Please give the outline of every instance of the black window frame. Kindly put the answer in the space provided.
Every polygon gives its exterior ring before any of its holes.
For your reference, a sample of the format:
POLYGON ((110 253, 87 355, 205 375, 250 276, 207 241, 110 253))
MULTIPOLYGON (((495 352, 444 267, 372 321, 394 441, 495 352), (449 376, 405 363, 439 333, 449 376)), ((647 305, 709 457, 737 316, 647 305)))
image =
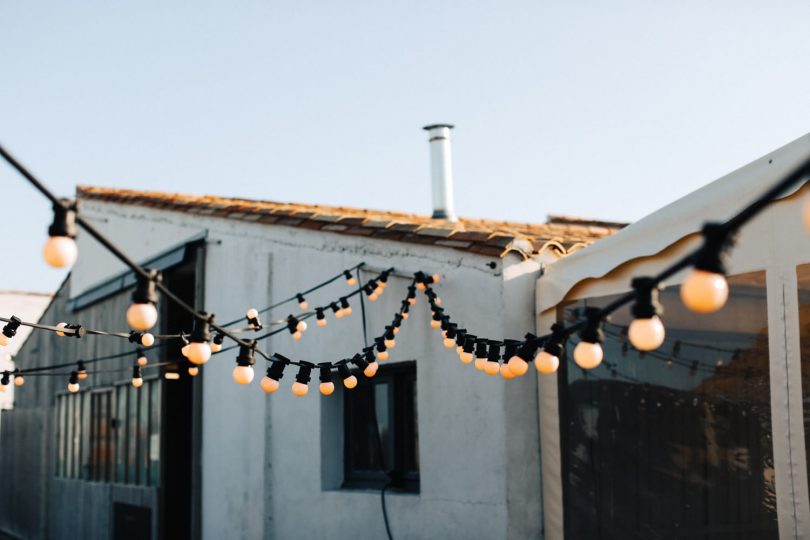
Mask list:
POLYGON ((355 390, 345 391, 343 400, 344 476, 342 489, 381 489, 386 486, 395 490, 418 494, 420 487, 418 455, 418 409, 416 399, 417 370, 415 361, 407 361, 388 365, 380 366, 377 374, 371 379, 363 379, 355 390), (358 438, 352 435, 360 430, 360 421, 353 412, 356 407, 363 405, 360 392, 371 392, 374 400, 374 388, 383 383, 389 384, 389 418, 388 422, 391 427, 391 452, 394 456, 393 464, 385 464, 387 471, 363 469, 352 463, 352 445, 358 438), (412 468, 409 463, 416 464, 412 468))

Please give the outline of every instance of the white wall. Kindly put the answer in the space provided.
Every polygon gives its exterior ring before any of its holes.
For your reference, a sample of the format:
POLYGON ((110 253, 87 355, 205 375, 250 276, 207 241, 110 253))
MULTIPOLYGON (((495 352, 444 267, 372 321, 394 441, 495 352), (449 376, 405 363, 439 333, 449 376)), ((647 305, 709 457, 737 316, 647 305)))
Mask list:
MULTIPOLYGON (((390 362, 416 359, 421 489, 419 495, 389 494, 388 509, 394 538, 524 538, 540 536, 539 467, 536 406, 536 379, 532 376, 510 381, 489 377, 459 362, 453 351, 443 348, 438 332, 430 329, 427 303, 421 295, 398 337, 390 362)), ((86 201, 83 212, 99 219, 100 228, 128 251, 147 257, 205 228, 210 232, 206 260, 206 308, 223 321, 242 315, 248 307, 261 307, 333 275, 361 261, 379 269, 394 266, 406 275, 418 270, 442 274, 446 278, 436 289, 453 318, 477 335, 518 338, 533 328, 533 290, 537 264, 495 260, 465 253, 456 250, 355 237, 86 201), (146 250, 142 230, 161 238, 160 242, 150 240, 146 250), (504 264, 513 271, 504 279, 504 264)), ((259 360, 253 385, 245 389, 230 379, 235 353, 215 356, 203 370, 203 468, 202 521, 204 538, 379 538, 385 536, 378 491, 324 489, 321 458, 340 461, 343 446, 322 435, 321 421, 340 406, 339 394, 324 398, 317 393, 317 372, 307 398, 295 398, 289 390, 295 370, 286 372, 281 392, 266 397, 257 385, 264 371, 259 360)), ((265 342, 265 350, 312 362, 333 361, 350 356, 363 347, 359 304, 353 302, 354 314, 348 319, 330 319, 324 330, 312 325, 298 344, 285 333, 265 342)), ((370 338, 378 335, 391 320, 405 294, 406 280, 392 277, 383 297, 376 303, 366 303, 370 338)), ((80 261, 74 273, 88 272, 87 284, 109 277, 89 268, 93 261, 85 252, 92 239, 79 237, 80 261)), ((308 298, 312 307, 334 299, 350 290, 342 279, 308 298)), ((273 318, 281 318, 292 310, 275 311, 273 318)))

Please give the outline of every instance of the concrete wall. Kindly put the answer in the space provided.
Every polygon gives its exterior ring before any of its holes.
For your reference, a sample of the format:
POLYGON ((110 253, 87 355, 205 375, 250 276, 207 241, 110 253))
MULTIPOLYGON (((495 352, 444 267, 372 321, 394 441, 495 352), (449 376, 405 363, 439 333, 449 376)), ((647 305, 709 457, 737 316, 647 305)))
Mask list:
MULTIPOLYGON (((388 514, 395 538, 536 538, 540 536, 539 441, 537 434, 536 379, 532 376, 510 381, 489 377, 459 362, 456 356, 442 346, 438 332, 430 329, 427 303, 422 296, 399 335, 390 362, 416 360, 421 490, 418 495, 389 494, 388 514)), ((533 289, 538 265, 509 259, 491 259, 450 249, 366 239, 313 231, 86 201, 82 210, 127 251, 143 258, 155 254, 142 246, 166 248, 207 228, 209 241, 206 257, 206 308, 222 320, 240 317, 248 307, 261 307, 362 261, 375 268, 394 266, 406 275, 418 270, 441 273, 447 278, 436 288, 447 310, 470 331, 484 336, 519 338, 533 327, 533 289)), ((328 489, 322 471, 341 469, 342 442, 321 434, 323 418, 341 419, 339 393, 323 399, 317 392, 317 380, 306 398, 295 398, 289 390, 293 375, 286 374, 282 391, 266 397, 257 386, 264 369, 258 363, 255 383, 247 388, 236 385, 230 377, 235 354, 216 355, 203 369, 202 522, 203 538, 378 538, 385 535, 378 491, 328 489)), ((352 318, 338 320, 330 317, 327 328, 312 327, 297 344, 286 333, 270 339, 264 349, 315 362, 339 360, 360 350, 363 340, 359 307, 355 301, 352 318)), ((366 304, 370 337, 379 335, 397 310, 406 292, 406 279, 393 278, 379 302, 366 304)), ((74 271, 86 285, 106 278, 98 270, 109 257, 91 247, 93 240, 83 236, 79 239, 80 257, 74 271)), ((307 298, 313 306, 338 298, 349 290, 343 279, 307 298)), ((282 317, 295 310, 277 310, 272 318, 282 317)))

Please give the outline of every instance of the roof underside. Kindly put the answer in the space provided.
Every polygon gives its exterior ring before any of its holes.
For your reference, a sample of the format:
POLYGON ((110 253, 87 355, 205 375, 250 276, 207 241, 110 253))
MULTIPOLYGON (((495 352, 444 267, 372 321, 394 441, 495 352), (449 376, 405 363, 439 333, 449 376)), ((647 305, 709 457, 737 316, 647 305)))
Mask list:
POLYGON ((513 250, 527 257, 549 248, 564 255, 590 244, 619 230, 624 224, 550 215, 548 223, 528 224, 477 219, 460 218, 457 222, 435 219, 426 216, 397 212, 228 198, 207 195, 193 195, 87 186, 79 186, 76 193, 79 199, 94 200, 267 224, 281 225, 379 239, 448 247, 488 256, 502 256, 513 250))

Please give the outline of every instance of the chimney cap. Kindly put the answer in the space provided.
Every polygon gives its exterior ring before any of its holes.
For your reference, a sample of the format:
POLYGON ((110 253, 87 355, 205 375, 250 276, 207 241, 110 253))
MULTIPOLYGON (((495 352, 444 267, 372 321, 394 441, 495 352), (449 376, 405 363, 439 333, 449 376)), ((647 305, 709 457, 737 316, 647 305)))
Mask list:
POLYGON ((423 127, 423 129, 428 131, 433 129, 440 128, 446 128, 453 129, 455 126, 451 124, 441 123, 437 123, 439 124, 434 124, 428 125, 423 127))

